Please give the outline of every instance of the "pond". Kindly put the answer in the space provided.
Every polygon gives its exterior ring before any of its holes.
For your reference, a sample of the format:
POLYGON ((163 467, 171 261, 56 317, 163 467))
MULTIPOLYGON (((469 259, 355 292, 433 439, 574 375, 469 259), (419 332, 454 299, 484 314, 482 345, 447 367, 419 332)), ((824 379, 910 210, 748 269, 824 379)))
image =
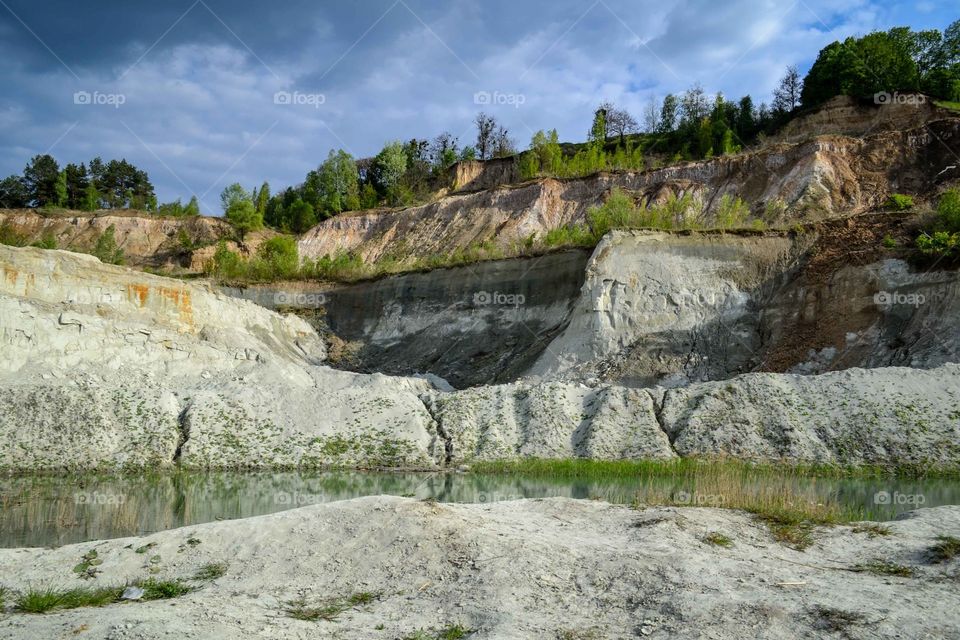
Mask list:
MULTIPOLYGON (((384 494, 449 502, 480 503, 559 496, 584 499, 596 498, 616 503, 663 502, 665 496, 673 503, 723 507, 723 495, 705 493, 695 480, 672 477, 589 479, 531 477, 515 474, 438 473, 401 473, 342 471, 240 472, 173 471, 142 476, 130 475, 14 476, 0 478, 0 547, 54 546, 99 539, 132 536, 201 523, 262 515, 311 504, 384 494)), ((779 480, 776 490, 810 503, 834 503, 863 515, 863 519, 888 520, 919 506, 927 507, 960 503, 960 481, 953 479, 870 478, 866 479, 793 477, 779 480)), ((769 489, 769 481, 748 480, 736 490, 744 493, 769 489)))

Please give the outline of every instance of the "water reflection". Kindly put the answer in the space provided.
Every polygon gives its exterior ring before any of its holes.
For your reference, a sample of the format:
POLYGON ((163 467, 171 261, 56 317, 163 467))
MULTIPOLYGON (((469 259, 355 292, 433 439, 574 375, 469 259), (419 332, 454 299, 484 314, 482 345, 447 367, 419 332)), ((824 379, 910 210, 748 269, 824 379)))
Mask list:
MULTIPOLYGON (((144 476, 91 475, 62 477, 34 476, 0 478, 0 547, 55 546, 89 540, 136 535, 210 521, 256 516, 317 503, 384 494, 452 502, 485 503, 516 499, 561 496, 582 499, 596 498, 616 503, 655 502, 669 498, 693 504, 723 505, 723 496, 702 492, 709 488, 690 479, 648 477, 604 480, 575 480, 507 475, 341 472, 177 472, 144 476)), ((885 520, 917 507, 960 503, 960 484, 957 480, 859 479, 790 478, 774 489, 813 503, 835 503, 862 513, 864 518, 885 520)), ((763 492, 771 490, 768 481, 745 480, 738 490, 763 492)))

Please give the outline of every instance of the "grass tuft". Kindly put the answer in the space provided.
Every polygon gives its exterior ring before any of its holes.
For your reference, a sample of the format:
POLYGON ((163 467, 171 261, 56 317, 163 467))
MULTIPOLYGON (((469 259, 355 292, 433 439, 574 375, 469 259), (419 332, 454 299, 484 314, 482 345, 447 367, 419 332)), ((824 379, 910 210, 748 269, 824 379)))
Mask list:
POLYGON ((702 538, 704 542, 715 546, 726 547, 728 548, 733 546, 733 541, 730 537, 718 532, 710 532, 702 538))
POLYGON ((343 598, 333 598, 327 599, 312 607, 302 598, 289 601, 284 610, 290 617, 301 620, 310 621, 322 620, 327 621, 335 621, 341 614, 350 609, 365 606, 380 598, 382 594, 378 592, 357 592, 343 598))
POLYGON ((203 565, 194 575, 192 579, 202 581, 208 581, 218 579, 226 574, 228 567, 227 563, 221 562, 219 563, 210 563, 203 565))
POLYGON ((416 631, 409 635, 403 636, 401 640, 461 640, 473 633, 473 630, 458 623, 458 624, 449 625, 438 630, 427 630, 421 629, 416 631))
POLYGON ((913 577, 914 573, 913 569, 904 565, 900 565, 883 560, 874 560, 867 563, 859 564, 854 567, 854 571, 870 573, 875 575, 905 577, 913 577))
POLYGON ((937 537, 938 542, 930 550, 930 554, 932 562, 937 563, 948 562, 960 554, 960 538, 942 535, 937 537))
POLYGON ((874 538, 880 536, 888 536, 892 535, 892 530, 886 526, 873 523, 862 523, 853 527, 852 531, 855 533, 867 533, 869 538, 874 538))

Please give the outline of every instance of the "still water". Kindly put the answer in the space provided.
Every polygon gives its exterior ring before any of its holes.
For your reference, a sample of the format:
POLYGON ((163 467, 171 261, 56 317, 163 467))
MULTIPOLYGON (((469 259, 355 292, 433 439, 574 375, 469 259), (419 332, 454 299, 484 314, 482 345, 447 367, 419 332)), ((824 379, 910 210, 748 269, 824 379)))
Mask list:
MULTIPOLYGON (((618 503, 670 501, 707 506, 722 506, 723 495, 704 494, 696 479, 647 477, 586 480, 464 473, 387 473, 340 471, 246 472, 174 472, 144 476, 124 475, 34 476, 0 477, 0 547, 53 546, 99 539, 140 535, 167 529, 213 521, 262 515, 312 504, 382 494, 450 502, 477 503, 558 496, 585 499, 596 498, 618 503)), ((956 479, 909 479, 887 478, 856 479, 790 478, 787 486, 779 488, 810 502, 835 503, 863 514, 864 519, 887 520, 919 506, 960 505, 960 482, 956 479)))

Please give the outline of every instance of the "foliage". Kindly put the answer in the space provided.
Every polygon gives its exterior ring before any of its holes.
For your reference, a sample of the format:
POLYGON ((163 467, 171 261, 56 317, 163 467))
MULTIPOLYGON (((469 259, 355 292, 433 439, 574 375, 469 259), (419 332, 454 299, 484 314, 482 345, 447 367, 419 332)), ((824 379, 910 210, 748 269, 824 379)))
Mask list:
POLYGON ((30 202, 30 196, 28 188, 21 176, 12 175, 0 181, 0 207, 7 208, 20 208, 28 206, 30 202))
POLYGON ((379 193, 392 203, 398 203, 401 199, 401 186, 400 182, 406 171, 408 158, 402 143, 397 141, 386 144, 374 159, 372 168, 373 174, 373 183, 379 193))
POLYGON ((954 256, 960 254, 960 189, 950 189, 943 193, 938 203, 935 224, 932 230, 921 234, 916 241, 916 245, 922 254, 933 256, 954 256))
POLYGON ((27 190, 29 202, 32 206, 39 207, 54 206, 58 204, 57 184, 60 174, 59 166, 54 158, 48 154, 34 156, 25 168, 23 174, 23 183, 27 190))
POLYGON ((242 185, 238 183, 232 183, 223 190, 220 195, 222 210, 228 216, 230 209, 241 202, 250 202, 252 206, 252 198, 250 193, 246 191, 242 185))
POLYGON ((874 97, 877 93, 899 91, 922 91, 935 97, 950 100, 960 99, 960 21, 955 21, 942 34, 935 30, 917 32, 901 27, 884 32, 874 32, 860 38, 848 38, 841 42, 837 40, 823 48, 804 80, 802 95, 802 106, 811 107, 820 104, 839 93, 863 98, 874 97))
POLYGON ((264 263, 265 270, 269 272, 268 278, 289 278, 295 275, 299 267, 299 255, 296 240, 289 236, 277 236, 262 243, 257 251, 257 258, 264 263))
POLYGON ((359 207, 359 193, 357 167, 353 157, 342 149, 335 152, 331 150, 319 170, 319 179, 321 191, 320 200, 322 204, 322 210, 333 214, 337 214, 345 210, 355 209, 359 207))
POLYGON ((263 222, 262 218, 255 208, 252 202, 248 199, 234 200, 227 209, 225 217, 234 227, 240 235, 241 239, 245 237, 246 233, 256 230, 262 227, 263 222))
POLYGON ((115 226, 111 224, 99 237, 92 252, 93 255, 100 259, 102 263, 120 265, 124 263, 124 252, 118 247, 115 236, 115 226))
POLYGON ((895 211, 904 211, 910 209, 914 206, 914 201, 912 197, 908 195, 894 193, 889 196, 886 205, 888 209, 895 211))
POLYGON ((297 199, 288 209, 288 225, 291 231, 301 234, 317 224, 317 218, 315 214, 314 209, 309 203, 305 202, 301 199, 297 199))
POLYGON ((952 536, 941 535, 937 537, 937 543, 930 550, 931 560, 936 563, 946 562, 960 555, 960 538, 952 536))

